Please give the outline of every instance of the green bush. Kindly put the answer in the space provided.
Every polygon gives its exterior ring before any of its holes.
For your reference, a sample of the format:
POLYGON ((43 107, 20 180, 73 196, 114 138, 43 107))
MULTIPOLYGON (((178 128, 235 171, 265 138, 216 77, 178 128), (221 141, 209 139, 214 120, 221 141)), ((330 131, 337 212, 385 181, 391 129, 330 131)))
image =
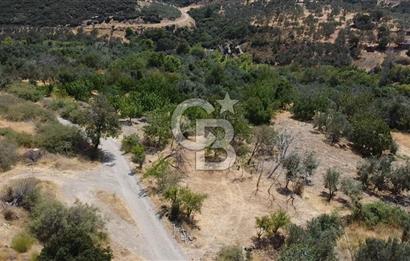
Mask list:
POLYGON ((355 256, 355 261, 388 261, 386 260, 395 261, 409 260, 410 252, 410 245, 407 243, 401 243, 396 239, 390 239, 387 241, 376 239, 367 239, 365 243, 361 245, 355 256))
POLYGON ((31 247, 34 244, 35 240, 31 235, 25 232, 23 232, 18 234, 12 239, 11 246, 14 250, 20 253, 24 253, 28 251, 31 247))
POLYGON ((10 170, 11 167, 16 163, 18 159, 17 150, 17 146, 13 143, 7 140, 0 140, 0 171, 5 171, 10 170))
POLYGON ((80 152, 82 144, 84 144, 84 139, 79 130, 75 127, 65 126, 61 124, 57 123, 48 123, 41 126, 38 131, 37 142, 39 146, 45 149, 50 152, 55 153, 59 153, 67 155, 73 155, 76 153, 80 152))
POLYGON ((9 107, 5 115, 5 118, 12 121, 23 121, 34 120, 43 122, 55 120, 54 116, 51 112, 44 109, 38 105, 31 102, 20 102, 15 104, 14 104, 9 107))
POLYGON ((21 83, 19 84, 14 84, 7 88, 7 92, 11 93, 22 99, 27 100, 34 102, 36 102, 40 100, 43 96, 43 92, 36 87, 36 86, 28 84, 21 83))
POLYGON ((229 246, 227 247, 223 247, 218 253, 216 259, 218 261, 245 261, 246 259, 243 254, 242 251, 241 247, 235 246, 229 246))
POLYGON ((264 216, 259 218, 258 216, 256 219, 256 225, 259 231, 258 232, 258 237, 264 236, 268 237, 272 237, 273 236, 277 233, 279 229, 286 226, 290 223, 290 219, 286 212, 285 212, 281 210, 280 211, 273 213, 274 214, 264 216))
POLYGON ((401 227, 405 221, 410 219, 410 216, 405 211, 398 207, 396 207, 380 201, 363 205, 360 209, 355 209, 353 213, 353 219, 363 222, 370 227, 374 227, 380 224, 385 224, 397 227, 401 227))
POLYGON ((30 134, 23 132, 17 132, 9 128, 0 128, 0 136, 2 136, 6 138, 6 139, 15 143, 20 146, 21 146, 28 147, 26 148, 32 147, 34 141, 33 140, 33 136, 30 134))
POLYGON ((86 114, 84 109, 81 109, 79 105, 75 101, 68 99, 55 99, 57 100, 52 100, 48 105, 47 103, 47 108, 52 109, 50 110, 58 111, 61 117, 70 121, 75 124, 80 124, 80 125, 86 122, 86 114))
POLYGON ((137 134, 131 134, 131 135, 124 137, 121 144, 121 150, 125 152, 126 153, 130 153, 134 147, 140 144, 140 140, 137 134))
POLYGON ((309 221, 306 228, 299 227, 295 225, 291 225, 289 228, 289 235, 286 241, 286 246, 280 254, 279 260, 288 261, 294 260, 298 261, 307 260, 335 260, 336 257, 334 249, 337 239, 343 234, 343 229, 340 218, 335 215, 328 215, 324 214, 309 221))

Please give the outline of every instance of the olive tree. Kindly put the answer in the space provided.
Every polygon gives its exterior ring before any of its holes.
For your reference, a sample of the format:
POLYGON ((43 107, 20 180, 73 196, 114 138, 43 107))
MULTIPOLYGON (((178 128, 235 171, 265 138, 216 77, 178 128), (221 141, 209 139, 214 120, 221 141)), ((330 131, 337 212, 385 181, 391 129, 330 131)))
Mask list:
POLYGON ((87 135, 90 140, 93 147, 93 156, 96 156, 97 151, 100 144, 101 138, 108 137, 115 137, 119 133, 120 127, 117 113, 113 107, 109 102, 105 96, 98 95, 91 101, 89 110, 87 120, 84 125, 85 129, 87 135))
POLYGON ((331 201, 335 195, 335 194, 338 189, 340 181, 340 176, 341 174, 337 169, 331 168, 329 169, 328 169, 324 176, 324 185, 328 190, 328 201, 331 201))

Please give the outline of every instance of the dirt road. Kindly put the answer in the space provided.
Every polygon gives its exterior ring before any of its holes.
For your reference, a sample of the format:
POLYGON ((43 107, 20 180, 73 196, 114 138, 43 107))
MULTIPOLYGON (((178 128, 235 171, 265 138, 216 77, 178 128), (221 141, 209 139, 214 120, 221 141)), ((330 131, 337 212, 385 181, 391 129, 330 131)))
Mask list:
POLYGON ((169 235, 156 215, 156 211, 153 206, 148 197, 144 195, 142 187, 138 184, 138 180, 135 176, 131 175, 131 170, 126 159, 122 155, 116 142, 112 139, 102 141, 101 147, 105 152, 109 154, 112 159, 105 167, 110 169, 108 171, 115 175, 122 192, 122 196, 129 210, 132 217, 135 221, 143 238, 147 254, 148 254, 147 259, 152 260, 185 260, 184 255, 174 239, 169 235))
POLYGON ((134 20, 128 20, 123 22, 113 21, 106 23, 105 22, 98 24, 84 26, 84 25, 77 27, 73 32, 80 30, 86 32, 91 32, 97 30, 98 36, 113 36, 120 39, 125 37, 125 32, 128 27, 136 31, 152 28, 163 28, 168 26, 183 27, 195 27, 195 20, 190 16, 188 12, 192 9, 199 8, 203 6, 194 4, 189 6, 181 8, 178 8, 182 15, 174 20, 169 20, 165 19, 158 23, 139 23, 134 20))
MULTIPOLYGON (((61 180, 63 177, 45 178, 57 183, 61 183, 65 196, 84 201, 89 201, 95 197, 94 192, 97 190, 102 190, 119 195, 123 200, 138 229, 137 236, 130 233, 133 230, 117 228, 111 224, 108 229, 110 233, 114 235, 119 243, 135 254, 147 260, 185 260, 187 259, 175 240, 165 229, 163 225, 157 216, 156 211, 148 196, 146 196, 143 189, 139 184, 138 177, 133 175, 127 160, 122 154, 119 148, 119 144, 113 139, 109 138, 101 141, 100 147, 109 159, 96 171, 89 173, 82 173, 82 176, 70 177, 70 180, 61 180)), ((67 125, 71 125, 71 123, 63 119, 59 118, 60 123, 67 125)))

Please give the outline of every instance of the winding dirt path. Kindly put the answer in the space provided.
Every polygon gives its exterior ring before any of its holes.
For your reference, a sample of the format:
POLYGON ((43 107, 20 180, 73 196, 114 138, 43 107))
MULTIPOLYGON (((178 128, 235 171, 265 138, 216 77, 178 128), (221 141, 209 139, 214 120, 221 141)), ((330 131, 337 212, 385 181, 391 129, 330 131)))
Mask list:
POLYGON ((203 5, 194 4, 182 8, 178 8, 182 15, 174 20, 163 19, 160 23, 139 23, 135 20, 129 20, 122 22, 115 21, 111 21, 108 23, 104 22, 99 24, 87 25, 83 25, 75 28, 73 31, 75 33, 81 30, 84 32, 89 33, 96 30, 99 36, 105 36, 119 38, 125 40, 125 32, 127 28, 131 28, 135 31, 141 31, 145 29, 163 28, 170 26, 174 26, 178 28, 185 27, 192 28, 196 26, 195 20, 190 16, 188 12, 193 9, 201 8, 203 5))

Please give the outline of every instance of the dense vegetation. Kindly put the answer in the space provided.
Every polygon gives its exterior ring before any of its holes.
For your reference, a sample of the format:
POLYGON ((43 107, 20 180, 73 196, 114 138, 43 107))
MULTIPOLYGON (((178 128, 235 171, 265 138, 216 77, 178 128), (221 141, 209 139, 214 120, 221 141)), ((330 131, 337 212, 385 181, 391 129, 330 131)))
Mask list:
MULTIPOLYGON (((392 9, 377 7, 375 1, 309 1, 305 7, 313 14, 320 14, 325 3, 332 6, 332 17, 315 27, 318 21, 313 15, 302 19, 303 11, 296 1, 276 0, 270 2, 260 1, 245 5, 235 1, 225 1, 190 11, 198 26, 194 30, 171 28, 148 30, 139 36, 127 29, 127 42, 99 39, 93 34, 73 34, 64 29, 34 28, 30 30, 10 31, 6 29, 0 36, 0 116, 10 121, 32 121, 36 127, 35 134, 20 133, 7 128, 0 129, 0 171, 7 171, 18 161, 17 146, 28 148, 39 147, 52 153, 59 153, 71 156, 85 151, 96 157, 101 138, 119 134, 119 116, 131 122, 133 118, 145 116, 148 123, 144 128, 144 136, 131 135, 122 140, 122 149, 153 183, 153 189, 165 201, 164 212, 172 222, 195 224, 195 213, 199 213, 207 196, 193 191, 184 185, 178 150, 143 169, 146 153, 164 149, 171 139, 170 114, 178 103, 190 98, 202 98, 214 104, 228 93, 240 102, 235 106, 235 114, 213 112, 210 116, 200 109, 188 110, 182 131, 189 136, 197 118, 215 117, 229 120, 235 129, 234 146, 247 168, 252 168, 260 158, 271 158, 276 165, 269 177, 280 167, 285 173, 284 192, 301 194, 320 164, 312 153, 287 152, 292 139, 268 125, 278 110, 290 110, 295 119, 310 122, 333 144, 349 140, 353 149, 367 158, 357 168, 357 180, 344 179, 341 170, 329 168, 322 177, 329 201, 337 197, 340 190, 349 196, 353 214, 350 221, 362 223, 369 227, 384 224, 403 229, 402 242, 369 240, 359 248, 356 259, 365 260, 372 253, 383 259, 405 256, 409 248, 407 244, 410 228, 408 214, 400 209, 381 203, 361 205, 362 190, 378 196, 383 193, 398 199, 410 190, 410 164, 394 165, 397 148, 390 133, 392 129, 410 133, 410 69, 406 60, 399 61, 387 58, 381 66, 368 73, 350 65, 360 55, 361 39, 375 31, 377 35, 377 50, 384 51, 393 40, 385 23, 390 15, 404 26, 408 17, 408 4, 404 3, 392 9), (319 41, 331 37, 340 22, 335 19, 341 9, 358 12, 354 17, 352 27, 340 31, 335 42, 319 41), (83 131, 59 124, 52 111, 83 127, 83 131), (240 43, 246 54, 234 55, 226 51, 226 44, 234 49, 240 43), (284 26, 265 26, 266 19, 272 19, 284 26), (251 24, 256 16, 258 25, 251 24)), ((78 205, 68 208, 57 202, 40 202, 36 194, 30 191, 29 196, 21 198, 20 206, 32 212, 33 221, 29 232, 45 245, 39 260, 59 259, 58 249, 87 260, 110 260, 111 252, 102 245, 101 221, 90 206, 78 205), (85 211, 87 220, 70 220, 79 211, 85 211), (59 221, 50 226, 51 218, 59 221), (75 226, 83 222, 91 226, 75 226)), ((336 215, 322 215, 312 220, 304 227, 292 225, 285 211, 257 218, 257 245, 267 245, 280 251, 279 260, 333 260, 337 257, 334 248, 343 231, 342 222, 336 215)), ((111 15, 120 20, 138 15, 128 0, 113 3, 85 1, 68 3, 64 1, 57 4, 64 14, 52 11, 56 4, 52 2, 32 2, 0 3, 0 24, 33 25, 77 24, 88 17, 99 16, 102 21, 111 15), (19 9, 24 16, 15 15, 19 9)), ((161 4, 140 9, 146 21, 157 22, 163 18, 175 18, 180 14, 177 10, 161 4)), ((245 259, 238 247, 227 247, 218 254, 220 260, 245 259)), ((16 250, 31 243, 30 235, 21 235, 15 241, 16 250)), ((166 1, 178 5, 186 5, 199 1, 185 0, 166 1)), ((211 158, 219 153, 208 153, 211 158)))
MULTIPOLYGON (((66 207, 61 203, 52 198, 53 196, 45 193, 40 189, 41 185, 39 180, 32 178, 13 181, 13 183, 1 189, 0 194, 0 203, 4 203, 9 206, 23 208, 30 213, 30 222, 23 232, 17 235, 12 242, 12 247, 17 251, 22 253, 28 251, 36 239, 43 244, 44 247, 39 255, 35 260, 111 260, 112 256, 110 248, 106 246, 106 236, 104 228, 104 222, 96 209, 88 205, 77 202, 72 207, 66 207)), ((5 216, 13 217, 13 211, 11 208, 5 212, 5 216)))
POLYGON ((136 16, 135 5, 135 1, 129 0, 120 0, 115 2, 108 0, 61 0, 57 1, 53 0, 40 1, 19 1, 5 0, 0 3, 0 24, 5 25, 21 25, 44 26, 71 25, 79 25, 85 20, 98 16, 103 21, 111 16, 118 20, 122 20, 136 16))

